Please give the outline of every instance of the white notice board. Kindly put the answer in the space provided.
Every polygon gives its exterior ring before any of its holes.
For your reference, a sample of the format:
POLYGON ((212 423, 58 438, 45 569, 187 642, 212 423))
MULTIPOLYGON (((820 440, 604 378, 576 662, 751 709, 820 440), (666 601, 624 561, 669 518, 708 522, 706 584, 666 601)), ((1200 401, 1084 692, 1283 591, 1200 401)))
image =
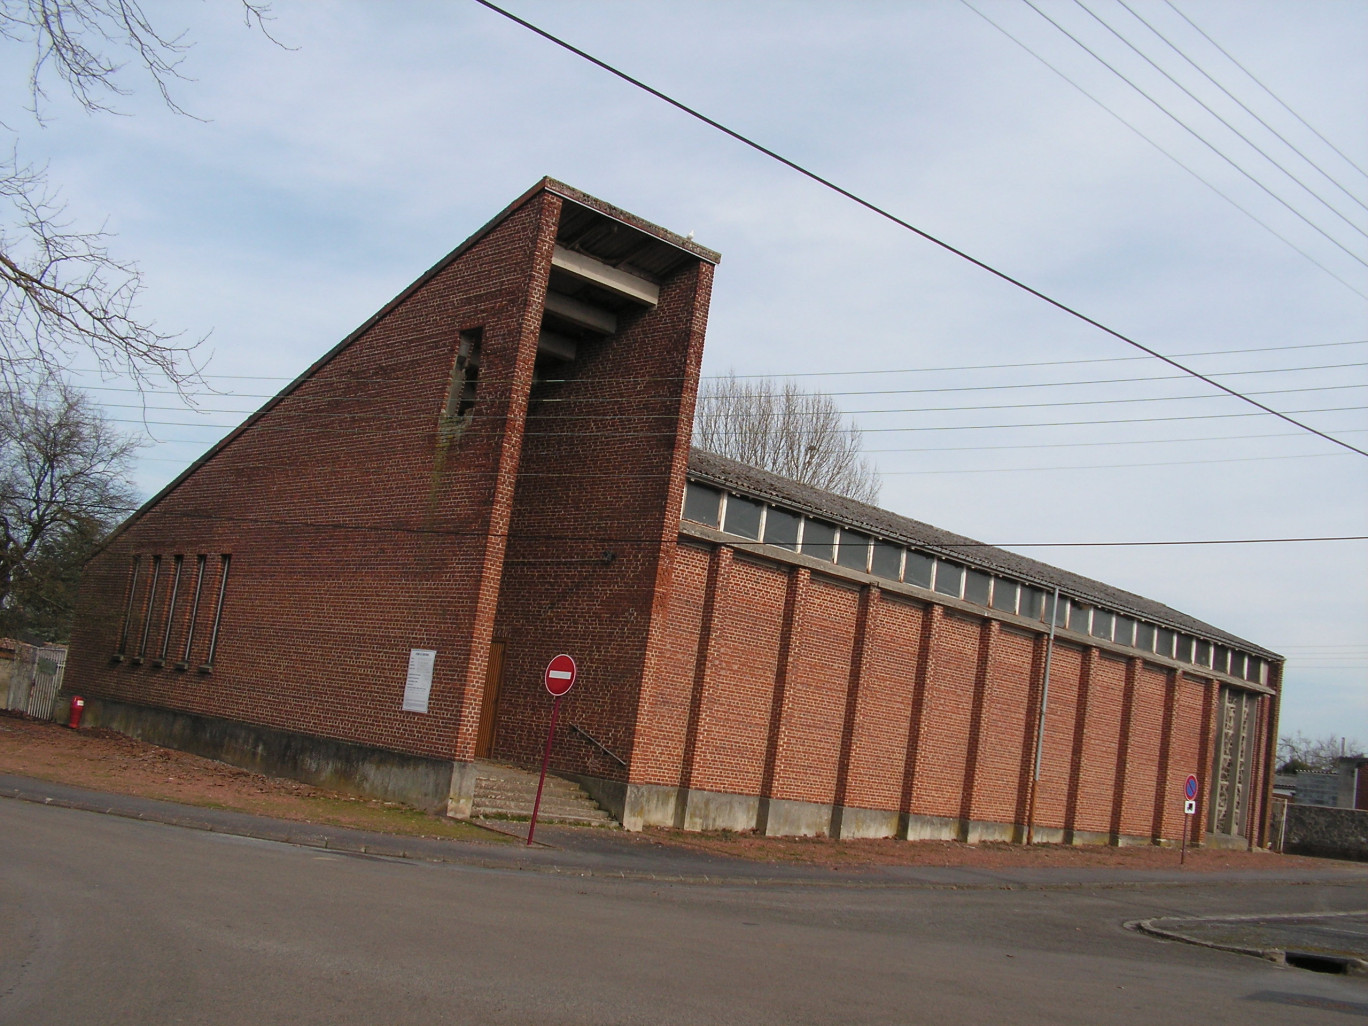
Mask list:
POLYGON ((436 650, 412 649, 410 653, 402 707, 403 711, 422 713, 427 713, 436 653, 436 650))

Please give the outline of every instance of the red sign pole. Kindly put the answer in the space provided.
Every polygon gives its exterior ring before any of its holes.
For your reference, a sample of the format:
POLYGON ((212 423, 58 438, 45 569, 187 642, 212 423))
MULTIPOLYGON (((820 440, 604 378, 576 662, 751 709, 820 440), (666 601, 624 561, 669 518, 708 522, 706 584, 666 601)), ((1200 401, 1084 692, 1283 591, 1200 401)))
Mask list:
POLYGON ((547 666, 543 678, 544 684, 554 699, 538 787, 526 845, 532 845, 543 789, 551 752, 555 726, 561 699, 573 686, 577 675, 577 667, 572 657, 566 654, 561 654, 554 657, 547 666))
POLYGON ((528 837, 526 842, 529 847, 533 844, 533 839, 545 778, 547 772, 552 745, 552 741, 561 697, 557 695, 554 700, 539 782, 530 824, 528 837))

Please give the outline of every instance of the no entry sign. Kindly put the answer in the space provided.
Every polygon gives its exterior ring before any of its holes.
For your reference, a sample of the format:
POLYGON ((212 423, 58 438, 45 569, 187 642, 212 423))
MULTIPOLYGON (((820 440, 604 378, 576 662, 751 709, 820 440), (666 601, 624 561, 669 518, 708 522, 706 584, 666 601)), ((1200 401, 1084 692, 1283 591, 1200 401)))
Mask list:
POLYGON ((533 842, 545 778, 547 772, 560 700, 572 687, 575 681, 577 671, 574 659, 567 654, 559 654, 550 661, 544 672, 544 683, 547 690, 554 698, 539 781, 527 838, 527 845, 530 846, 533 842))
POLYGON ((572 657, 566 654, 559 654, 550 661, 544 673, 544 683, 549 693, 558 698, 567 693, 574 684, 576 676, 576 665, 572 657))

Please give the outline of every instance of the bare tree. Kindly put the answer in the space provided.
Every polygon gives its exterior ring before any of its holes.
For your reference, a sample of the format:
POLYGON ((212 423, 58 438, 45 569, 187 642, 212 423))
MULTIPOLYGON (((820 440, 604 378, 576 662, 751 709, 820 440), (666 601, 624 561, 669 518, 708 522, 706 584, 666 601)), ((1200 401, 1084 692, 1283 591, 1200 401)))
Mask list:
MULTIPOLYGON (((0 385, 7 389, 31 388, 81 352, 92 354, 102 371, 126 374, 142 387, 161 375, 179 389, 199 379, 192 353, 197 345, 140 318, 136 307, 145 283, 136 265, 110 255, 104 230, 80 231, 64 218, 61 203, 46 182, 44 172, 20 161, 16 145, 9 160, 0 164, 0 385)), ((0 0, 0 38, 31 48, 28 111, 41 123, 54 76, 84 110, 91 113, 112 112, 114 98, 128 94, 127 67, 145 72, 171 110, 184 114, 170 92, 189 44, 179 35, 169 35, 154 27, 137 0, 0 0)), ((247 21, 263 28, 270 8, 254 0, 240 0, 247 21)))
POLYGON ((731 372, 724 376, 706 381, 700 391, 694 425, 694 442, 698 447, 783 476, 864 502, 876 503, 882 486, 875 465, 861 454, 862 434, 828 395, 805 391, 792 382, 767 378, 742 380, 731 372))
POLYGON ((1343 754, 1351 756, 1364 754, 1364 747, 1357 739, 1332 735, 1315 738, 1307 737, 1304 733, 1298 732, 1293 734, 1280 736, 1278 743, 1277 762, 1282 772, 1295 772, 1304 770, 1321 771, 1333 770, 1339 757, 1343 754))
POLYGON ((70 613, 70 598, 80 566, 102 538, 136 506, 137 494, 128 478, 133 456, 142 443, 115 430, 85 395, 53 377, 26 395, 11 393, 0 405, 0 623, 10 630, 24 630, 40 622, 51 626, 70 613))

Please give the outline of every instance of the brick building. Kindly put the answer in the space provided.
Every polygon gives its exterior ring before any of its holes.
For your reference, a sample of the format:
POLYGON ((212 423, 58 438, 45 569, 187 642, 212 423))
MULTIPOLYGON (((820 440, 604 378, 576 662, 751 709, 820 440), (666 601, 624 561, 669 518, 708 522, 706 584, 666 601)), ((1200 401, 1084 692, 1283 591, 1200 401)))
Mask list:
POLYGON ((548 178, 535 186, 331 351, 137 512, 87 568, 66 684, 86 697, 89 720, 243 764, 468 814, 477 758, 535 763, 551 712, 540 671, 559 650, 576 655, 581 677, 564 703, 552 764, 577 777, 630 828, 653 824, 843 835, 1129 842, 1176 839, 1182 828, 1181 785, 1188 772, 1202 780, 1197 832, 1222 843, 1263 843, 1282 660, 1276 655, 1142 597, 689 448, 715 253, 548 178))

